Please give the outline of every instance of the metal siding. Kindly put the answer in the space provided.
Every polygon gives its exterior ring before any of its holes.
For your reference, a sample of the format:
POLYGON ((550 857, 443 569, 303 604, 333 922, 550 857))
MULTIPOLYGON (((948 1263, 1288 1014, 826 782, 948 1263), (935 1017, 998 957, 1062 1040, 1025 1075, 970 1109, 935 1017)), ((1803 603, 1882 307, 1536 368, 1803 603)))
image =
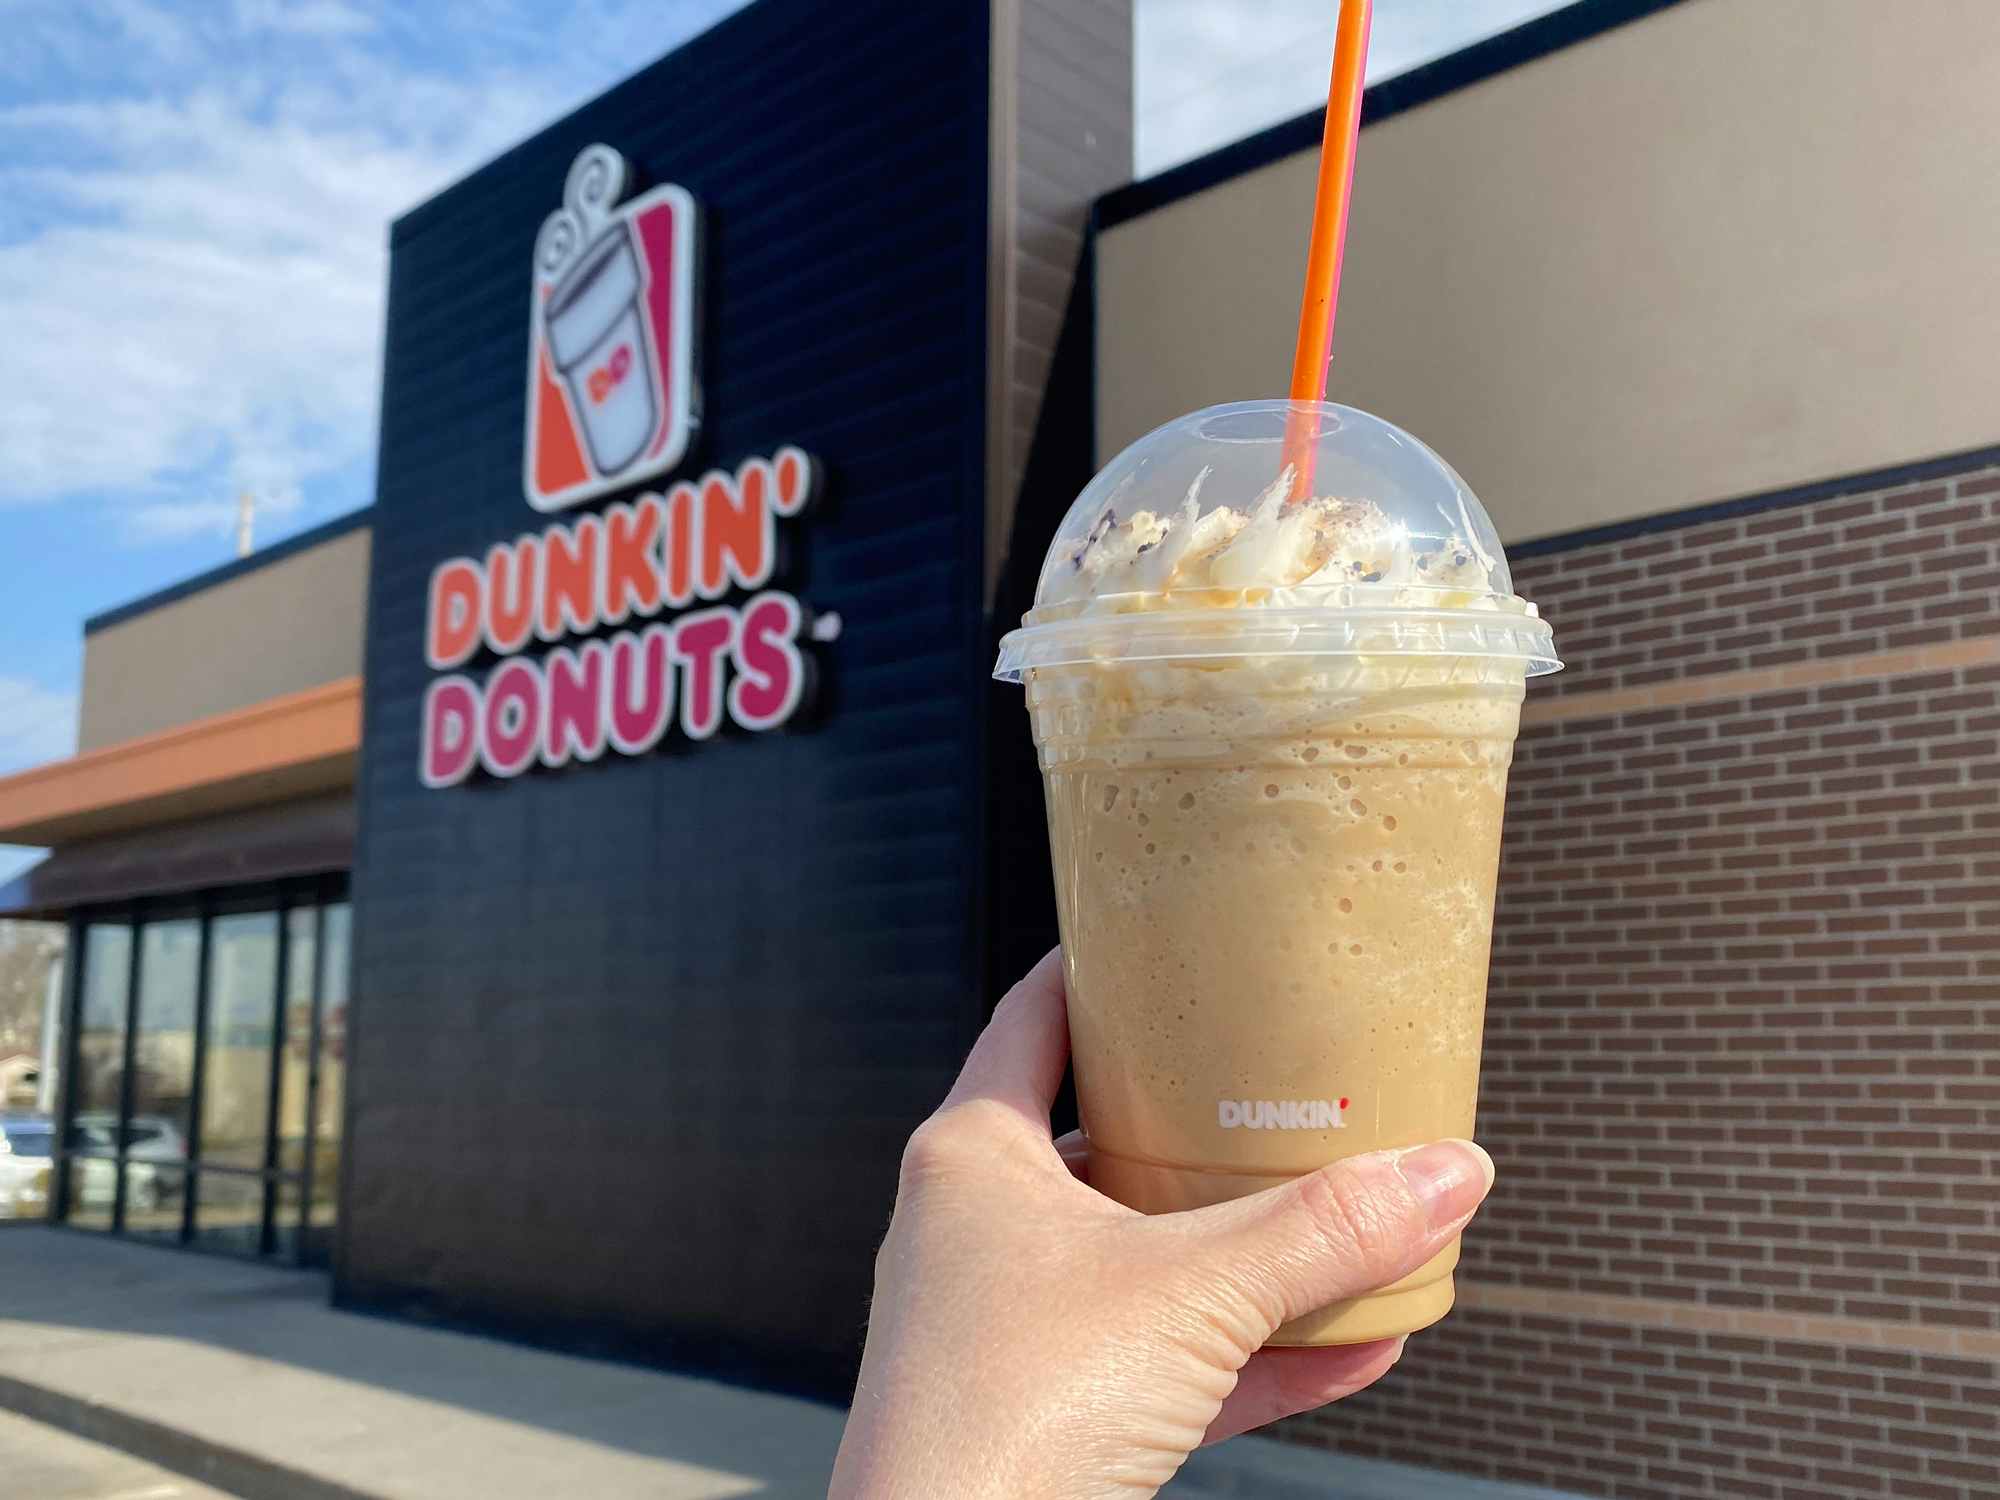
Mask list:
POLYGON ((353 1062, 338 1296, 653 1358, 727 1366, 766 1380, 831 1390, 848 1378, 903 1137, 948 1085, 978 1000, 973 918, 984 638, 980 619, 986 8, 763 0, 405 217, 393 238, 357 864, 353 1062), (688 470, 801 444, 825 463, 828 493, 814 515, 784 524, 793 568, 777 585, 845 618, 844 636, 821 655, 821 706, 807 726, 431 793, 416 776, 427 576, 435 563, 544 526, 523 500, 520 481, 530 246, 578 148, 597 139, 618 147, 647 180, 682 183, 704 208, 701 366, 706 414, 688 470))
POLYGON ((1006 219, 995 245, 1002 259, 996 289, 996 373, 992 389, 987 575, 989 586, 997 586, 997 569, 1023 483, 1085 225, 1095 195, 1128 182, 1131 168, 1131 0, 1091 0, 1080 6, 1061 0, 1006 0, 1001 23, 1010 30, 1001 43, 1011 75, 1003 80, 1004 118, 998 121, 999 205, 1006 219))
MULTIPOLYGON (((1011 684, 987 683, 986 827, 988 997, 994 1000, 1058 939, 1053 873, 1047 844, 1043 784, 1020 687, 1011 684)), ((1051 359, 1047 389, 1026 460, 1021 496, 1000 563, 987 653, 997 650, 999 636, 1031 607, 1046 549, 1072 498, 1093 474, 1095 233, 1087 228, 1051 359)), ((1067 1087, 1054 1108, 1056 1130, 1066 1130, 1076 1123, 1073 1092, 1067 1087)))

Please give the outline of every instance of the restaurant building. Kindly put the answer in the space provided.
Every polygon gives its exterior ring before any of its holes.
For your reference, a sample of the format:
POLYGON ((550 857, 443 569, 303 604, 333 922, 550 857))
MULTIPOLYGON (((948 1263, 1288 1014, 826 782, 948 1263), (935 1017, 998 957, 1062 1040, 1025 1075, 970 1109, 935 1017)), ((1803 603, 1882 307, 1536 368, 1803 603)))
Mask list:
MULTIPOLYGON (((78 755, 0 782, 0 840, 49 846, 0 907, 71 924, 55 1075, 55 1217, 77 1229, 330 1266, 335 1300, 839 1395, 849 1378, 903 1137, 937 1101, 994 997, 1054 935, 1039 789, 1017 692, 987 683, 994 638, 1026 605, 1047 537, 1098 461, 1175 414, 1280 388, 1287 371, 1320 121, 1305 116, 1141 183, 1130 179, 1130 9, 1026 0, 947 8, 761 0, 395 222, 374 505, 88 624, 78 755)), ((1905 7, 1890 35, 1864 2, 1578 4, 1368 90, 1331 390, 1446 453, 1487 503, 1570 668, 1532 689, 1509 798, 1480 1121, 1500 1182, 1465 1247, 1458 1308, 1377 1389, 1282 1429, 1293 1440, 1596 1496, 1966 1496, 2000 1489, 2000 740, 1999 13, 1973 4, 1905 7)))

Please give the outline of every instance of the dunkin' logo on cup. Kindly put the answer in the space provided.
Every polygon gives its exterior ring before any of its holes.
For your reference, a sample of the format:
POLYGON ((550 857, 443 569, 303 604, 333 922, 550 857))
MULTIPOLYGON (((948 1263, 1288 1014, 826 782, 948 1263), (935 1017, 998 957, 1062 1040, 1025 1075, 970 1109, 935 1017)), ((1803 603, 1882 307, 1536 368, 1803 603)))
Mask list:
POLYGON ((1263 1100, 1222 1100, 1218 1102, 1218 1123, 1221 1129, 1267 1129, 1288 1130, 1345 1128, 1344 1113, 1351 1101, 1343 1096, 1336 1101, 1321 1099, 1275 1101, 1263 1100))
POLYGON ((532 278, 524 489, 529 504, 540 511, 556 511, 671 470, 683 460, 699 413, 694 386, 694 299, 698 211, 683 188, 664 184, 624 203, 629 174, 624 157, 602 144, 586 147, 569 168, 561 208, 547 217, 537 238, 532 278))

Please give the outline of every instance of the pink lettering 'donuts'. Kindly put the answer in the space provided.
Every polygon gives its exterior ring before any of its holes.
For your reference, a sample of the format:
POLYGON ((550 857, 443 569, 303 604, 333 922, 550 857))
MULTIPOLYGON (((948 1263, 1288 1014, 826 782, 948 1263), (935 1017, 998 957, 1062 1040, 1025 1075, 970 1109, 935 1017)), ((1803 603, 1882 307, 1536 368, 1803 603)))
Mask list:
POLYGON ((645 754, 675 727, 690 741, 711 738, 726 721, 753 733, 773 729, 793 719, 811 686, 811 662, 799 644, 808 614, 790 593, 763 589, 778 564, 777 520, 802 514, 813 497, 818 472, 807 453, 789 446, 776 453, 636 498, 488 549, 484 558, 448 558, 431 575, 426 636, 427 664, 441 672, 463 667, 483 652, 504 658, 482 681, 461 672, 432 682, 424 699, 420 772, 426 786, 453 786, 481 767, 496 778, 596 759, 609 749, 625 755, 645 754), (737 590, 759 590, 740 604, 721 604, 642 626, 638 623, 702 600, 719 602, 737 590), (576 648, 559 646, 540 661, 514 657, 535 641, 554 643, 591 636, 576 648))
POLYGON ((508 658, 481 684, 460 673, 433 681, 424 700, 421 757, 422 781, 432 788, 457 785, 477 766, 497 778, 512 778, 538 764, 550 768, 596 760, 609 748, 626 755, 643 754, 661 742, 676 724, 689 741, 711 739, 727 721, 750 733, 774 730, 795 716, 810 686, 810 665, 798 643, 806 613, 791 594, 768 590, 738 606, 724 605, 552 651, 544 659, 508 658))

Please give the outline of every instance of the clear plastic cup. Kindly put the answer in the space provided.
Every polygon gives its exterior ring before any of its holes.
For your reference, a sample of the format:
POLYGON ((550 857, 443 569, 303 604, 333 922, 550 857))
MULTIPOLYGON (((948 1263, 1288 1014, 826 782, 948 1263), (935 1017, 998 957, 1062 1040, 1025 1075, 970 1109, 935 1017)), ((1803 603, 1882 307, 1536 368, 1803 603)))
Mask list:
MULTIPOLYGON (((1353 408, 1268 401, 1209 408, 1155 430, 1109 463, 1071 507, 1045 560, 1034 608, 1003 641, 995 676, 1024 684, 1043 772, 1069 991, 1073 1058, 1094 1186, 1143 1212, 1165 1212, 1245 1195, 1348 1155, 1472 1133, 1505 783, 1527 677, 1558 669, 1551 631, 1513 587, 1491 519, 1455 471, 1410 434, 1353 408), (1286 426, 1316 421, 1310 488, 1288 505, 1286 426)), ((1276 1343, 1348 1343, 1415 1331, 1449 1309, 1457 1244, 1394 1287, 1293 1320, 1276 1343)))
POLYGON ((545 310, 549 349, 569 391, 572 408, 580 415, 591 458, 600 476, 613 476, 635 460, 657 425, 657 404, 639 308, 641 288, 639 266, 626 226, 615 223, 585 250, 551 292, 545 310))

